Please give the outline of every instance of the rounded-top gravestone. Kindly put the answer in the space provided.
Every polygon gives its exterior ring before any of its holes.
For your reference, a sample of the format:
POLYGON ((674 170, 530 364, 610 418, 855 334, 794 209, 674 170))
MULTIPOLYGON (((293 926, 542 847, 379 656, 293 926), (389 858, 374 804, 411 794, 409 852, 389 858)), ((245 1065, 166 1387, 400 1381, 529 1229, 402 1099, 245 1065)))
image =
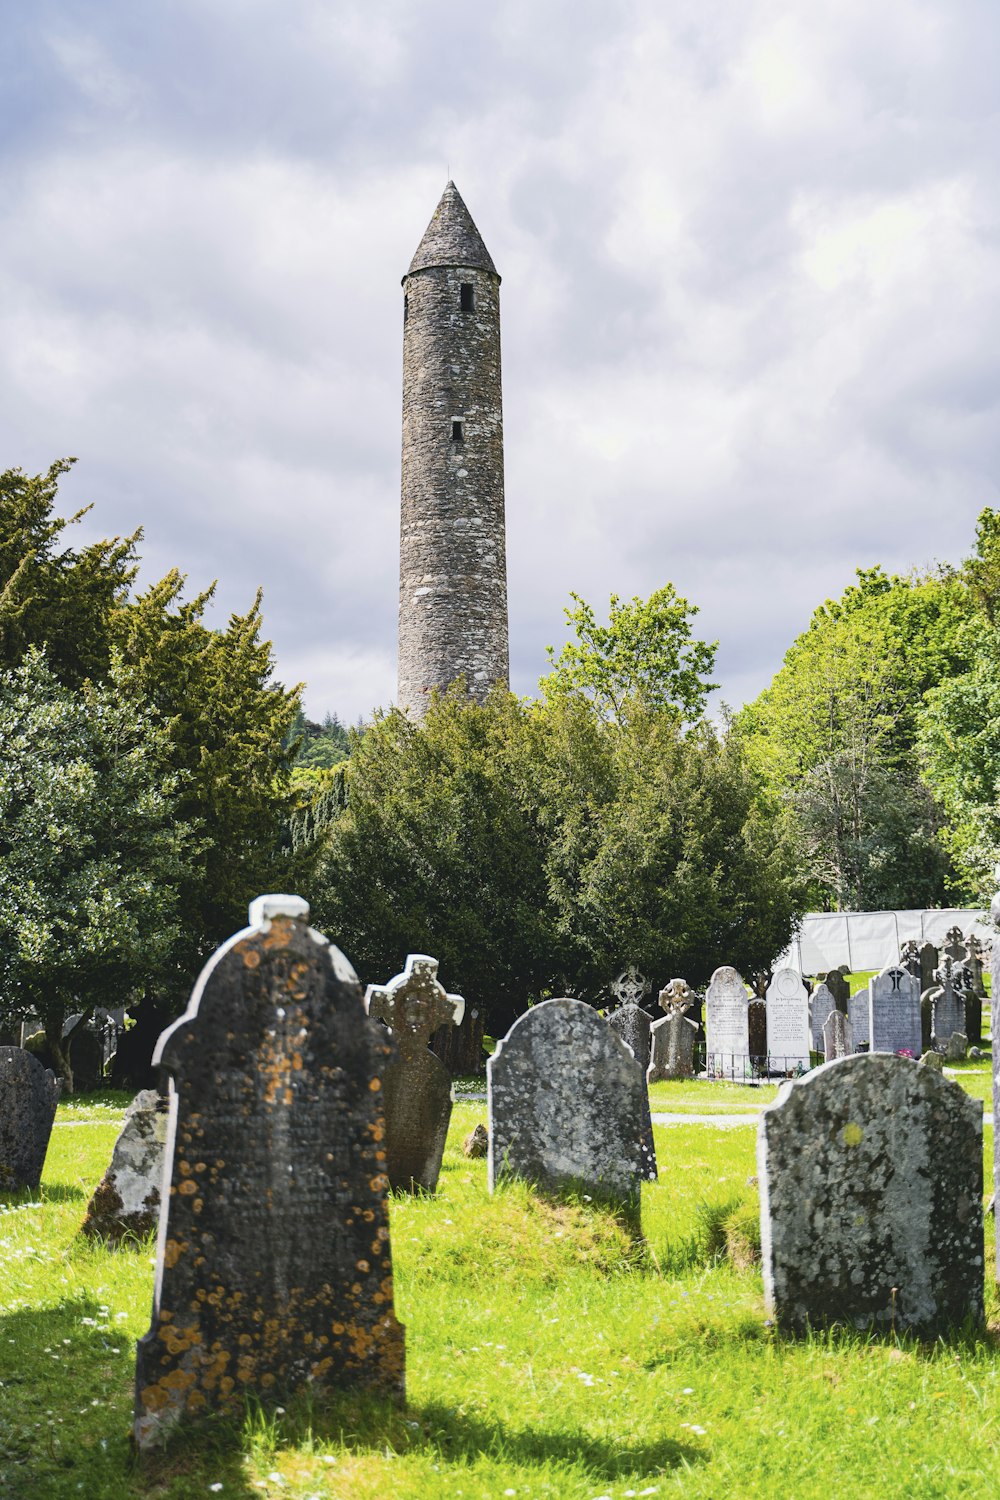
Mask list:
POLYGON ((20 1047, 0 1047, 0 1191, 6 1192, 26 1188, 36 1191, 39 1186, 61 1086, 51 1071, 44 1068, 36 1058, 20 1047))

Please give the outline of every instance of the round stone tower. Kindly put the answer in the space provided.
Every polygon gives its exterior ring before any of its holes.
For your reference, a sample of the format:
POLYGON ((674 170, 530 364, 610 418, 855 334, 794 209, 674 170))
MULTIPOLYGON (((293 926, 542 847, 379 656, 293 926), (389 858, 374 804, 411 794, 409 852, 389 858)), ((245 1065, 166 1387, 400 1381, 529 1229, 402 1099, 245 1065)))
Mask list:
POLYGON ((398 705, 417 719, 423 716, 433 689, 444 689, 462 675, 471 698, 481 702, 495 684, 509 682, 499 304, 500 277, 456 186, 449 182, 404 278, 404 331, 398 705))

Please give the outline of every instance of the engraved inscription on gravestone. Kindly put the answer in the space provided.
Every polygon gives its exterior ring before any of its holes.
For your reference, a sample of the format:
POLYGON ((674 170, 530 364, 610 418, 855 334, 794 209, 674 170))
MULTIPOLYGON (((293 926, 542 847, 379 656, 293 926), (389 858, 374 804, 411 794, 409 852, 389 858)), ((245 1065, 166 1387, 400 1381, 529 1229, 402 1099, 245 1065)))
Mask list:
POLYGON ((562 997, 538 1003, 517 1020, 487 1063, 489 1130, 488 1180, 491 1193, 505 1175, 520 1176, 547 1190, 580 1189, 622 1208, 628 1216, 639 1217, 640 1182, 648 1169, 642 1150, 649 1108, 644 1076, 631 1052, 589 1004, 562 997))
POLYGON ((62 1083, 30 1053, 18 1047, 0 1047, 0 1192, 26 1188, 36 1190, 39 1185, 62 1083))
POLYGON ((842 1058, 782 1087, 776 1101, 761 1112, 758 1131, 758 1171, 761 1199, 762 1256, 767 1310, 782 1329, 798 1332, 832 1322, 933 1336, 966 1322, 983 1320, 982 1105, 942 1075, 907 1058, 874 1054, 842 1058))
POLYGON ((907 1053, 917 1060, 921 1054, 921 1029, 919 981, 899 966, 891 966, 869 980, 869 1024, 872 1052, 907 1053))
POLYGON ((461 1024, 466 1004, 461 996, 447 994, 437 979, 438 961, 427 955, 408 955, 403 973, 394 977, 386 986, 369 985, 364 1003, 369 1016, 387 1023, 399 1048, 398 1058, 387 1066, 383 1081, 388 1177, 392 1189, 435 1191, 438 1179, 452 1111, 451 1079, 447 1068, 429 1048, 430 1037, 442 1024, 461 1024))
POLYGON ((850 996, 848 1003, 847 1018, 849 1022, 854 1051, 869 1050, 871 1041, 869 995, 867 987, 850 996))
POLYGON ((767 1049, 771 1071, 787 1072, 810 1067, 809 998, 801 977, 796 970, 782 969, 775 972, 767 991, 767 1049))
POLYGON ((252 903, 249 926, 222 946, 202 971, 185 1014, 161 1036, 153 1060, 170 1074, 170 1119, 152 1323, 137 1351, 134 1439, 141 1450, 156 1445, 180 1420, 243 1405, 248 1395, 268 1404, 296 1391, 356 1387, 401 1399, 404 1381, 404 1333, 393 1313, 381 1077, 396 1048, 386 1029, 365 1015, 358 978, 342 953, 308 925, 308 905, 298 897, 269 896, 252 903))
POLYGON ((705 1018, 707 1069, 710 1077, 746 1078, 750 1073, 748 1008, 749 1000, 745 984, 736 970, 730 966, 721 966, 714 972, 705 996, 705 1018))
POLYGON ((931 992, 931 1015, 932 1045, 936 1051, 946 1051, 954 1033, 965 1033, 965 1008, 964 999, 956 993, 953 978, 954 963, 946 951, 935 974, 937 985, 931 992))

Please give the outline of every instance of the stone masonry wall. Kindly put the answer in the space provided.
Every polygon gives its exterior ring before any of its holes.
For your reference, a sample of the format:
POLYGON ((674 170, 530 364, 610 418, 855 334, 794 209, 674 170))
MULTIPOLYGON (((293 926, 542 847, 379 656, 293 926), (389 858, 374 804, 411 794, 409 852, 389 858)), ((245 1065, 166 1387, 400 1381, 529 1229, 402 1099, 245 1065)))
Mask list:
POLYGON ((499 277, 485 269, 435 264, 408 274, 405 281, 398 705, 421 718, 433 688, 445 688, 463 674, 471 696, 481 703, 494 684, 509 682, 499 304, 499 277), (473 286, 473 310, 461 310, 461 284, 473 286), (462 441, 453 440, 453 422, 462 422, 462 441))

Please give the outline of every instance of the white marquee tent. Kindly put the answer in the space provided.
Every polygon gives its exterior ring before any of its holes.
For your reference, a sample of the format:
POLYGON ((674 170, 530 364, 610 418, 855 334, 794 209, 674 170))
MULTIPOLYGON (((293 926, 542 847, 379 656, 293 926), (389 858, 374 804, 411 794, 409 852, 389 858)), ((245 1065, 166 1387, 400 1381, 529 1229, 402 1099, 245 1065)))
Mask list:
POLYGON ((928 909, 899 911, 819 913, 807 914, 803 919, 798 936, 775 963, 774 968, 790 967, 806 975, 824 974, 833 968, 846 964, 852 972, 879 970, 898 961, 901 944, 910 939, 942 947, 949 928, 958 926, 966 937, 974 932, 982 941, 991 941, 995 931, 981 909, 928 909))

